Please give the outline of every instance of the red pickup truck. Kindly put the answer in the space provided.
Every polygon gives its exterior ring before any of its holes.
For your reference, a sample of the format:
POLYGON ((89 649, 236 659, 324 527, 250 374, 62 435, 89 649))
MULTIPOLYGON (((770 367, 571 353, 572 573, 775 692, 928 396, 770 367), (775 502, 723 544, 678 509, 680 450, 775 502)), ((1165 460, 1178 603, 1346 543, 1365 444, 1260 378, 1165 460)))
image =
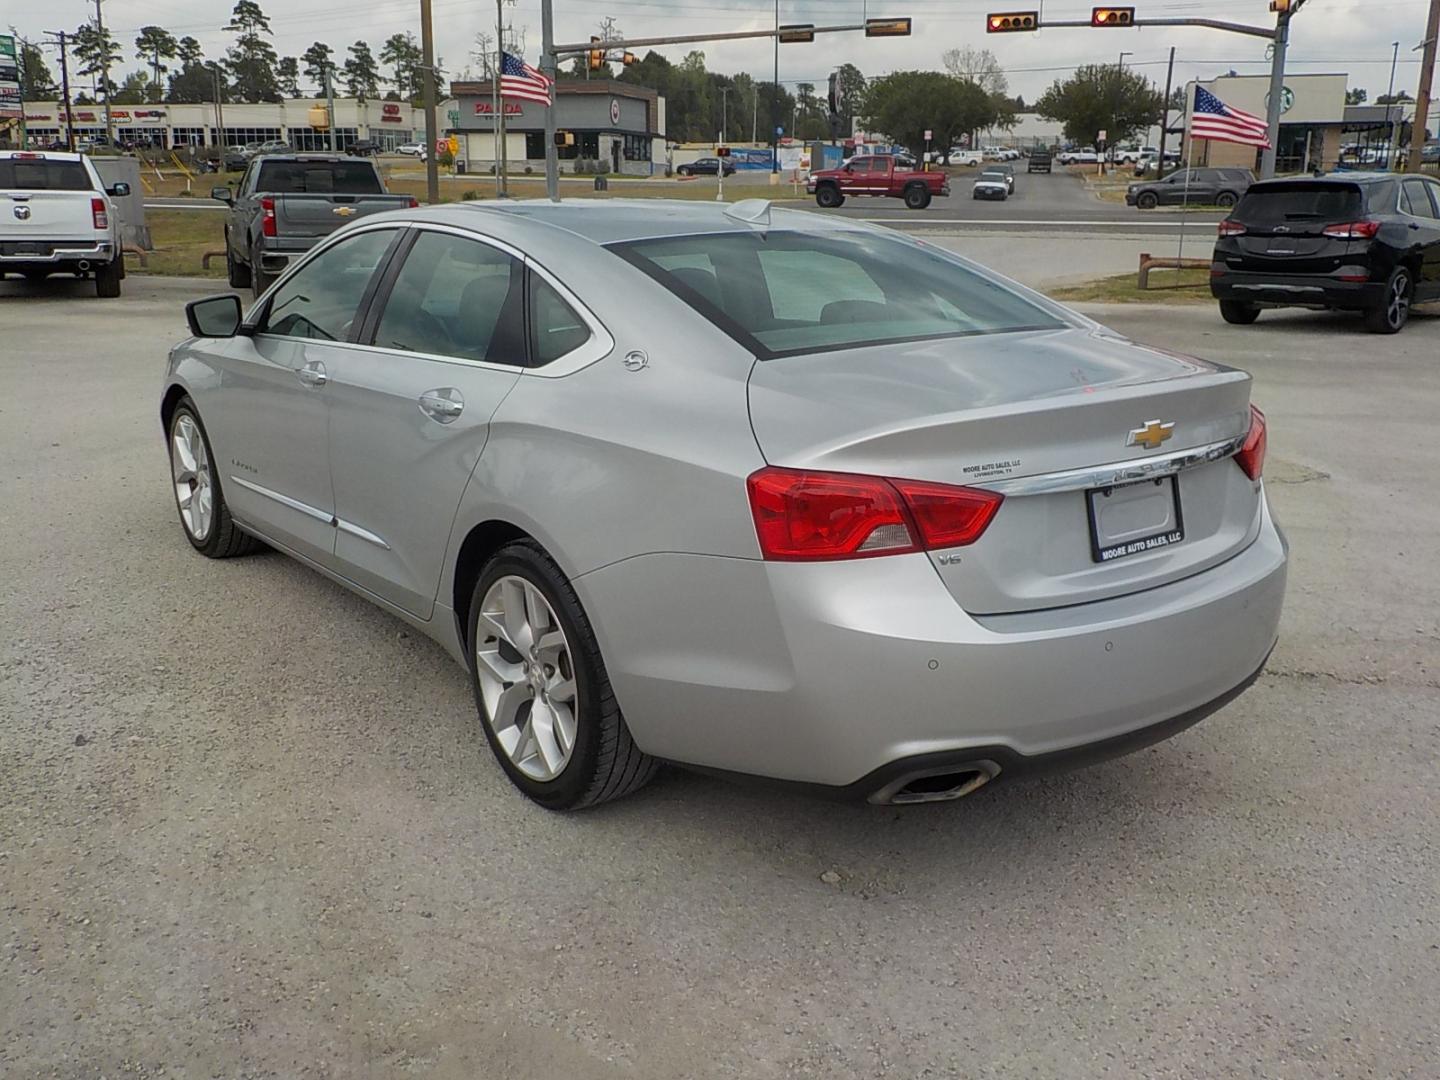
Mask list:
POLYGON ((910 209, 924 209, 935 195, 948 196, 950 192, 947 175, 939 172, 918 172, 897 167, 895 159, 890 155, 855 156, 838 169, 823 170, 812 173, 807 182, 807 192, 814 195, 819 206, 829 208, 841 206, 847 196, 874 196, 901 198, 910 209))

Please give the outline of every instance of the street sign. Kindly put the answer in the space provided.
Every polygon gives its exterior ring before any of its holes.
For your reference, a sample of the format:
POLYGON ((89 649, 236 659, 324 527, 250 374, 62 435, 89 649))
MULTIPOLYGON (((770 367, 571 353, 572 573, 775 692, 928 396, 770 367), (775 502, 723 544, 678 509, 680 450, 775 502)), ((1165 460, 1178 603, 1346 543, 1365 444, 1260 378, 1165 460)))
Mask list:
POLYGON ((1108 129, 1101 129, 1098 134, 1098 141, 1103 142, 1107 140, 1108 133, 1108 129))
POLYGON ((783 126, 777 126, 775 129, 776 136, 783 136, 784 130, 783 126))
POLYGON ((929 141, 933 138, 933 133, 931 129, 925 129, 923 138, 927 141, 929 141))
POLYGON ((24 116, 19 81, 18 58, 15 39, 9 35, 0 35, 0 117, 18 118, 24 116))
POLYGON ((780 43, 805 43, 814 42, 814 24, 791 24, 779 26, 777 35, 780 43))
POLYGON ((450 142, 449 139, 437 139, 435 146, 435 149, 438 154, 442 154, 448 151, 450 146, 450 142))

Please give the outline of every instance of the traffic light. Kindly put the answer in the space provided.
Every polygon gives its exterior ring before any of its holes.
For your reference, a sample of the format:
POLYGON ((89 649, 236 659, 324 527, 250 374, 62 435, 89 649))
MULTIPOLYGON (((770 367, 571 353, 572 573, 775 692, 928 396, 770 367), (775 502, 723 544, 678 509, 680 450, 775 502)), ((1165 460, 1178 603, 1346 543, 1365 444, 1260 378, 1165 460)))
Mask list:
POLYGON ((556 131, 554 137, 554 143, 557 148, 561 148, 573 146, 575 141, 573 132, 568 131, 556 131))
POLYGON ((1292 7, 1292 0, 1271 0, 1269 7, 1271 11, 1282 14, 1289 13, 1292 7))
POLYGON ((808 43, 814 41, 814 24, 791 24, 780 26, 778 30, 778 39, 780 43, 808 43))
MULTIPOLYGON (((588 68, 592 71, 598 70, 605 66, 605 54, 603 49, 592 49, 588 53, 588 68)), ((592 44, 601 41, 600 37, 593 35, 589 38, 592 44)))
POLYGON ((718 146, 715 150, 715 155, 720 158, 728 158, 731 154, 731 149, 727 146, 718 146))
POLYGON ((637 58, 634 53, 626 51, 622 56, 622 65, 628 67, 638 62, 637 58))
POLYGON ((1023 32, 1037 30, 1040 26, 1039 11, 1023 11, 1025 12, 990 13, 987 18, 987 33, 1023 32))
POLYGON ((1092 26, 1099 27, 1130 27, 1134 25, 1135 9, 1131 7, 1094 7, 1092 11, 1092 26))
POLYGON ((865 36, 870 37, 911 36, 912 19, 907 18, 898 18, 886 19, 877 18, 865 20, 865 36))

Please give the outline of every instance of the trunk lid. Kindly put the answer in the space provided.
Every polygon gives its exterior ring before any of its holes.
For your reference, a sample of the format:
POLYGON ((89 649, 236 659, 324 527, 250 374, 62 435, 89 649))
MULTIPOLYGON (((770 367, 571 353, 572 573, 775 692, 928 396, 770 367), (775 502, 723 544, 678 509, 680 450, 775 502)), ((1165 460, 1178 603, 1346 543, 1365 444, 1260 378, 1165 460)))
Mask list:
POLYGON ((1358 185, 1300 180, 1252 187, 1229 217, 1245 226, 1245 232, 1234 237, 1236 254, 1226 253, 1225 260, 1229 268, 1246 272, 1270 272, 1288 274, 1331 274, 1365 253, 1367 242, 1326 237, 1323 232, 1329 226, 1362 220, 1366 213, 1363 195, 1358 185))
POLYGON ((89 242, 107 235, 106 231, 94 229, 91 199, 101 195, 95 191, 38 191, 32 192, 0 191, 0 235, 7 240, 25 241, 30 240, 83 240, 89 242), (29 210, 28 217, 18 217, 14 210, 23 206, 29 210))
MULTIPOLYGON (((1183 471, 1176 480, 1184 539, 1103 563, 1092 549, 1089 502, 1083 481, 1064 490, 1017 491, 1017 481, 1122 463, 1127 465, 1233 439, 1249 430, 1250 377, 1241 372, 1124 340, 1104 330, 1064 328, 869 347, 769 360, 756 364, 749 387, 752 424, 764 457, 771 465, 884 476, 1006 491, 1006 499, 987 531, 974 545, 929 554, 948 590, 968 612, 990 614, 1058 607, 1126 594, 1193 574, 1242 550, 1258 526, 1258 490, 1232 460, 1218 460, 1183 471), (1174 425, 1167 440, 1153 449, 1127 445, 1129 434, 1156 421, 1174 425)), ((1123 532, 1126 512, 1141 531, 1158 501, 1150 498, 1109 516, 1123 532)), ((1168 498, 1167 480, 1154 490, 1168 498)))
POLYGON ((409 204, 406 196, 371 195, 275 195, 276 229, 278 235, 289 237, 324 237, 344 225, 361 217, 402 208, 409 204))

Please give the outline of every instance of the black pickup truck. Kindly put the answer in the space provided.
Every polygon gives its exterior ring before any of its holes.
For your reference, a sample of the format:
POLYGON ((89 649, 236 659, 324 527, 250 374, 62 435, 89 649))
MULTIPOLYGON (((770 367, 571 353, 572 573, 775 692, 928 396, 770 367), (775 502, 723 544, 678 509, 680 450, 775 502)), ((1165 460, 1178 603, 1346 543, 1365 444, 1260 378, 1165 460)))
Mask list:
POLYGON ((362 216, 419 205, 413 197, 387 194, 375 164, 369 159, 319 154, 260 155, 251 160, 236 189, 215 187, 212 196, 231 205, 225 226, 226 263, 230 286, 237 288, 252 287, 257 298, 291 262, 339 227, 362 216))

